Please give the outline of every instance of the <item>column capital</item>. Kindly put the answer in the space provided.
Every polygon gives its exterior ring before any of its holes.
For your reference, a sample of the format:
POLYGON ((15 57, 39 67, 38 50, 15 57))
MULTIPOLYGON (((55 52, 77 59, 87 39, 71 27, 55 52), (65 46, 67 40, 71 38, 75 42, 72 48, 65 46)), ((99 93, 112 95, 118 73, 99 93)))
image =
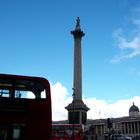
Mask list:
POLYGON ((86 34, 81 30, 80 25, 80 19, 81 18, 77 17, 75 30, 70 32, 72 33, 70 34, 74 35, 74 38, 80 38, 86 34))

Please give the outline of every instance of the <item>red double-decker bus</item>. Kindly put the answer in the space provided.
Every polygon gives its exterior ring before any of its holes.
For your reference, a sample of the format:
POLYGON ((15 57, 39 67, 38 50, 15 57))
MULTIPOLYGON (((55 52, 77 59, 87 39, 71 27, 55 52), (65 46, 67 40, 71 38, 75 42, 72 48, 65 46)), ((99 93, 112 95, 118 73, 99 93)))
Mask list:
POLYGON ((0 140, 50 140, 51 138, 52 121, 51 110, 51 103, 50 86, 49 81, 44 78, 37 77, 21 76, 14 75, 0 74, 0 140))
POLYGON ((52 140, 74 140, 72 139, 77 140, 83 140, 84 138, 84 129, 82 124, 53 124, 52 127, 52 140))

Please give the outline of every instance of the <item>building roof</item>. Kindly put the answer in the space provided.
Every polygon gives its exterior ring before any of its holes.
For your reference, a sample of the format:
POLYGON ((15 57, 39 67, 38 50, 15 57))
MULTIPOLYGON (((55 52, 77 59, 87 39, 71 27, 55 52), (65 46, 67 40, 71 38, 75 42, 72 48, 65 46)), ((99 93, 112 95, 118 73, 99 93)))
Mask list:
POLYGON ((135 105, 134 106, 134 102, 133 101, 133 105, 130 107, 129 112, 139 112, 139 108, 135 105))

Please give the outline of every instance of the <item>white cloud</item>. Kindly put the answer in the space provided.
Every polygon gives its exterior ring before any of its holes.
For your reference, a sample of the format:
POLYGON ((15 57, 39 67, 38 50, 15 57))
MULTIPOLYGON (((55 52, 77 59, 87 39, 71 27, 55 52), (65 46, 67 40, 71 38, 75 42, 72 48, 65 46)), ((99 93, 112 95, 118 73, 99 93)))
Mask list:
MULTIPOLYGON (((117 43, 118 48, 120 49, 120 53, 118 54, 114 57, 113 58, 111 61, 112 63, 119 62, 123 60, 132 58, 140 55, 140 35, 138 34, 137 34, 130 40, 129 40, 121 34, 117 34, 117 37, 116 35, 115 39, 117 43)), ((118 32, 118 31, 119 30, 115 31, 118 32)))
POLYGON ((130 99, 127 99, 119 100, 116 102, 109 104, 104 100, 102 100, 90 99, 91 103, 92 101, 93 106, 92 107, 90 102, 89 104, 89 99, 86 99, 85 102, 90 108, 91 109, 88 113, 88 118, 97 119, 102 118, 115 117, 113 118, 118 117, 128 116, 129 109, 131 106, 133 102, 139 107, 140 107, 140 102, 139 104, 140 98, 139 96, 136 96, 130 99))
MULTIPOLYGON (((88 119, 95 119, 113 117, 119 117, 128 116, 128 113, 129 109, 133 102, 140 108, 140 96, 135 96, 135 97, 128 99, 119 100, 119 101, 112 103, 108 103, 107 101, 103 100, 98 100, 95 98, 91 98, 83 99, 85 104, 90 108, 87 115, 88 115, 88 119)), ((67 91, 66 87, 64 87, 61 83, 57 83, 53 85, 51 85, 52 103, 52 115, 53 121, 62 120, 66 120, 67 118, 67 111, 65 108, 70 102, 71 104, 72 98, 68 96, 69 94, 67 91)))
POLYGON ((67 103, 71 103, 72 99, 73 98, 68 97, 68 93, 67 90, 61 83, 57 82, 57 83, 53 85, 51 83, 51 90, 52 106, 52 117, 53 121, 67 119, 67 110, 64 108, 69 104, 67 103))
POLYGON ((132 18, 131 19, 132 25, 134 25, 134 30, 133 28, 130 32, 126 33, 128 34, 128 36, 125 36, 123 35, 124 31, 122 28, 117 29, 114 33, 113 36, 116 43, 116 46, 119 48, 120 52, 120 53, 115 56, 111 59, 111 62, 114 63, 122 61, 128 59, 133 58, 137 56, 140 56, 140 18, 139 16, 135 16, 139 13, 140 15, 140 7, 139 10, 133 10, 133 14, 134 13, 132 18), (132 36, 128 38, 129 35, 131 35, 132 36))

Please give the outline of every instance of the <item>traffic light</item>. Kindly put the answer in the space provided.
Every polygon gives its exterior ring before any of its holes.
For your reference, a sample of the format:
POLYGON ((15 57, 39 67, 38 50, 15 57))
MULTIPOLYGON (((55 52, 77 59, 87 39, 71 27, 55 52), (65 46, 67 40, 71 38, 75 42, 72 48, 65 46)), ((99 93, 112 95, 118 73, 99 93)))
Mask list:
POLYGON ((108 118, 107 121, 107 126, 109 129, 112 128, 112 123, 110 118, 108 118))

